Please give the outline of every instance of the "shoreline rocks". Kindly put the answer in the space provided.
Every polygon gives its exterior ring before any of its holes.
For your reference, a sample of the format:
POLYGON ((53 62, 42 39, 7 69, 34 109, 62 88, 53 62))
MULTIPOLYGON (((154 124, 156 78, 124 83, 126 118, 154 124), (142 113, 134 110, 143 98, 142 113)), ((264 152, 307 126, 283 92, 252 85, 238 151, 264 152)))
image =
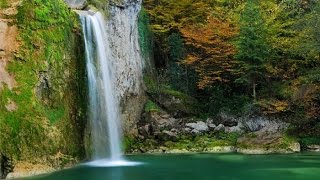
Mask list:
POLYGON ((300 153, 300 144, 298 143, 294 145, 296 146, 288 149, 282 149, 272 148, 268 149, 262 148, 242 148, 234 146, 222 146, 210 147, 202 149, 202 148, 198 149, 200 148, 185 149, 187 148, 178 149, 176 148, 170 149, 166 147, 160 147, 159 149, 155 149, 149 150, 143 153, 131 153, 134 154, 179 154, 200 153, 227 153, 225 154, 232 153, 244 154, 253 155, 258 155, 279 154, 289 154, 300 153))
POLYGON ((42 164, 35 164, 24 162, 18 162, 13 170, 13 172, 9 173, 6 178, 9 179, 21 178, 33 176, 49 173, 59 170, 50 166, 42 164))
POLYGON ((203 152, 212 153, 233 153, 237 152, 237 148, 234 146, 215 146, 217 147, 213 147, 205 148, 203 152))
POLYGON ((313 152, 320 152, 320 145, 308 145, 307 148, 308 151, 313 152))

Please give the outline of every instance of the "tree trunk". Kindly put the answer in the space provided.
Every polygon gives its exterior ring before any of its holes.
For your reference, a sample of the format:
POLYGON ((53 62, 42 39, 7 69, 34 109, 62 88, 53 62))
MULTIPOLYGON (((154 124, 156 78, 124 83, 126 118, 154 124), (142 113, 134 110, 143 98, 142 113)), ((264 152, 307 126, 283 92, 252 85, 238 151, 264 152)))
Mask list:
POLYGON ((253 79, 252 86, 253 92, 253 96, 255 102, 256 100, 256 84, 255 79, 253 79))

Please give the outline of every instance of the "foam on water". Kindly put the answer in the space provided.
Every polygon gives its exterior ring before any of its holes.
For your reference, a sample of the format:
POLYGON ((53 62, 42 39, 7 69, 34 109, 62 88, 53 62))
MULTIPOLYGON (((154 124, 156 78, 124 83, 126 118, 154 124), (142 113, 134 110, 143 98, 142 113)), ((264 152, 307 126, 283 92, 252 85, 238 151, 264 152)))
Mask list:
POLYGON ((95 167, 113 167, 134 166, 142 165, 144 163, 138 162, 134 162, 123 160, 118 160, 112 161, 109 159, 99 159, 101 160, 97 160, 86 163, 84 165, 95 167))

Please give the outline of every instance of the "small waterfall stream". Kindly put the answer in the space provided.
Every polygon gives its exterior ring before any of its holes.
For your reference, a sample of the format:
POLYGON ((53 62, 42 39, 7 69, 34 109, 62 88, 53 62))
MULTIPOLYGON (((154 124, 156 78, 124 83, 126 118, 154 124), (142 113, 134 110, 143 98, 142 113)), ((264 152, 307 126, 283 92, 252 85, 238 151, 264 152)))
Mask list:
POLYGON ((106 158, 110 161, 117 161, 121 160, 121 147, 120 149, 121 140, 119 108, 119 103, 117 100, 113 81, 111 64, 112 58, 110 47, 109 47, 107 34, 105 30, 105 24, 103 15, 99 12, 92 14, 83 11, 79 12, 82 25, 85 43, 87 69, 89 92, 89 116, 91 129, 93 158, 95 160, 106 158))

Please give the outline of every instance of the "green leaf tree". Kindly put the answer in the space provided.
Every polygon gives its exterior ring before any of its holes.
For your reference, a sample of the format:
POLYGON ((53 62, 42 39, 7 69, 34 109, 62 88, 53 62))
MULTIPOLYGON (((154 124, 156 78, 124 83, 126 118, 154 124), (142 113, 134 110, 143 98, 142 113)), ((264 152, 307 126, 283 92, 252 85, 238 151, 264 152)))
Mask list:
POLYGON ((269 47, 267 41, 267 33, 264 19, 262 17, 260 8, 255 0, 248 0, 242 13, 240 19, 240 30, 238 39, 236 44, 238 52, 235 56, 241 66, 240 70, 242 75, 236 81, 244 84, 252 86, 252 95, 255 101, 257 96, 256 90, 257 82, 262 79, 265 69, 265 65, 267 61, 269 54, 269 47))

